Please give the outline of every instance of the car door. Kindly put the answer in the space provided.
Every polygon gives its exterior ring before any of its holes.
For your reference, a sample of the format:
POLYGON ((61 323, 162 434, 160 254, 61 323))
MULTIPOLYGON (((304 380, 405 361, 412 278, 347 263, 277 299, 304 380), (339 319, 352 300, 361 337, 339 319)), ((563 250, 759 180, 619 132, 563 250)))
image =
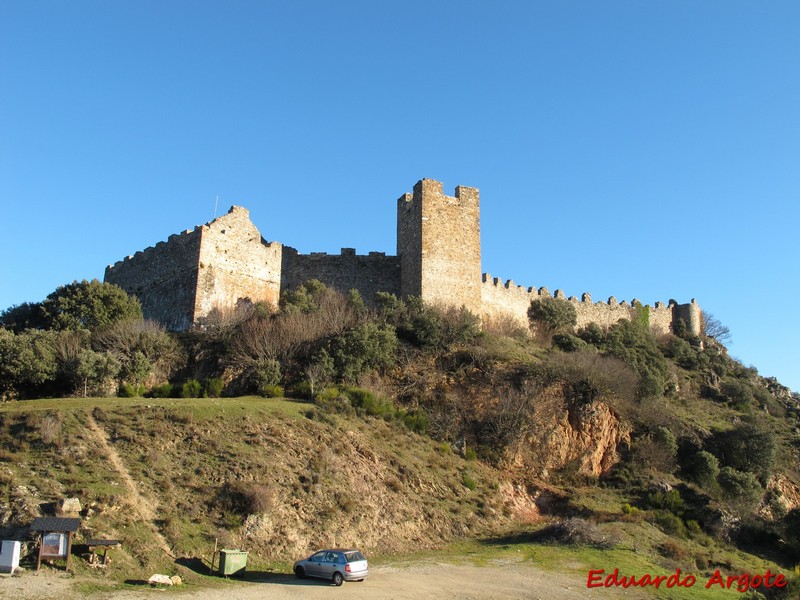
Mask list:
POLYGON ((324 560, 321 564, 321 568, 320 577, 327 579, 331 579, 336 566, 337 552, 326 552, 325 555, 324 560))
POLYGON ((317 552, 308 559, 306 571, 308 575, 318 577, 324 577, 324 571, 323 564, 324 566, 327 552, 317 552))

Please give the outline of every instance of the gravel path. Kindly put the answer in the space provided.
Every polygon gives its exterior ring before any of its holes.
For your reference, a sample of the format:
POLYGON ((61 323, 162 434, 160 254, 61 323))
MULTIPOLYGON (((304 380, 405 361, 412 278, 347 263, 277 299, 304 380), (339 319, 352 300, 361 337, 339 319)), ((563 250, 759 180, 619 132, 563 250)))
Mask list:
MULTIPOLYGON (((169 597, 184 600, 287 600, 295 599, 400 600, 569 600, 624 598, 628 599, 653 598, 637 590, 590 590, 585 587, 585 577, 544 571, 529 563, 482 566, 429 563, 424 565, 376 567, 364 582, 348 582, 339 588, 319 580, 296 580, 293 575, 265 574, 259 579, 216 588, 173 590, 158 590, 146 588, 95 595, 91 598, 121 600, 149 600, 169 597)), ((78 596, 70 590, 75 580, 59 573, 42 571, 39 575, 27 572, 17 577, 3 576, 0 580, 0 598, 14 598, 20 600, 61 600, 78 596)))

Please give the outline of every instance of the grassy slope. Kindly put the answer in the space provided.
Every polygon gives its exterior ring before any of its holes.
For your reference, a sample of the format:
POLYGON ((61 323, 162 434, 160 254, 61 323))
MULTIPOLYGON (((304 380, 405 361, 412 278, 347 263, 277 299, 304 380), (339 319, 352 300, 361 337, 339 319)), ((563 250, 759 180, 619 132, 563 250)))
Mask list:
MULTIPOLYGON (((5 494, 12 503, 22 485, 36 488, 39 502, 53 502, 62 497, 78 496, 89 512, 77 543, 89 537, 122 538, 124 547, 112 554, 115 561, 109 576, 114 582, 145 578, 155 571, 175 573, 174 559, 161 551, 153 530, 142 519, 135 503, 144 501, 155 513, 154 526, 178 558, 209 560, 215 537, 224 545, 249 549, 251 569, 284 569, 308 548, 321 545, 357 545, 382 558, 417 550, 405 560, 424 560, 426 549, 446 547, 436 560, 521 560, 584 577, 589 569, 619 570, 627 574, 670 574, 676 567, 696 575, 699 583, 689 590, 652 591, 660 598, 715 598, 732 592, 714 592, 701 587, 717 566, 727 573, 784 571, 780 566, 716 543, 705 536, 681 541, 678 554, 665 557, 658 547, 670 538, 645 520, 622 515, 621 504, 631 500, 617 491, 590 486, 570 490, 572 508, 594 516, 602 533, 616 540, 613 550, 533 544, 527 535, 507 535, 508 530, 531 529, 515 520, 505 505, 500 483, 508 476, 475 461, 465 461, 435 442, 380 420, 334 417, 314 421, 305 417, 310 405, 291 401, 248 397, 228 399, 56 399, 0 404, 1 473, 5 494), (226 505, 221 495, 233 481, 258 492, 265 515, 249 516, 226 505), (108 459, 107 449, 86 424, 91 417, 102 429, 138 487, 142 499, 134 500, 108 459), (474 492, 464 487, 465 472, 479 483, 474 492), (46 425, 56 415, 60 426, 46 425), (466 538, 485 541, 454 542, 466 538)), ((706 427, 721 426, 728 417, 713 404, 677 403, 669 412, 706 427)), ((229 585, 186 569, 178 570, 191 583, 229 585)), ((84 592, 106 587, 106 579, 82 586, 84 592)), ((90 573, 81 561, 74 561, 79 575, 90 573)))

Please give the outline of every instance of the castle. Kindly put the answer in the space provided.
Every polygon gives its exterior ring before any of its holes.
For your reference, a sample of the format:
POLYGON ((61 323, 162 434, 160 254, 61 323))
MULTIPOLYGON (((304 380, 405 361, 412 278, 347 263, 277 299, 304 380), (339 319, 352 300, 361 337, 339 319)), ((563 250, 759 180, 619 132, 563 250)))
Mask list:
MULTIPOLYGON (((265 240, 250 219, 247 209, 234 205, 226 215, 178 235, 105 268, 105 281, 119 286, 139 298, 145 318, 157 320, 171 330, 183 330, 203 321, 213 310, 231 308, 241 301, 278 303, 281 292, 311 279, 317 279, 329 286, 344 291, 356 288, 368 303, 381 290, 401 297, 418 296, 428 303, 463 306, 485 320, 510 317, 527 327, 530 301, 551 295, 546 288, 527 288, 481 273, 481 256, 478 188, 456 186, 454 196, 444 195, 442 183, 425 178, 397 200, 397 256, 376 252, 358 256, 352 248, 343 248, 338 256, 324 253, 299 254, 294 248, 265 240)), ((619 303, 612 297, 606 302, 593 302, 589 294, 567 298, 559 289, 553 296, 573 302, 578 312, 578 327, 594 322, 604 327, 634 316, 636 301, 619 303)), ((650 326, 660 333, 673 332, 679 319, 694 333, 700 334, 701 312, 695 301, 681 305, 672 300, 666 305, 660 302, 649 308, 650 326)))

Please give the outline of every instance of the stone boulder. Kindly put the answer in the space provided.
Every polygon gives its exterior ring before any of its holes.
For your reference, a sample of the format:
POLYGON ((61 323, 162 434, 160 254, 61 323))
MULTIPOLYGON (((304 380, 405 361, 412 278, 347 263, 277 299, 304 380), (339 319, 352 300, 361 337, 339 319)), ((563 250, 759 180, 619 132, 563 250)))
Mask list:
POLYGON ((173 586, 174 583, 171 577, 166 575, 160 574, 153 574, 148 580, 148 584, 153 585, 158 585, 173 586))
POLYGON ((82 510, 82 506, 78 498, 74 497, 75 498, 65 498, 60 501, 58 510, 59 514, 79 514, 82 510))

